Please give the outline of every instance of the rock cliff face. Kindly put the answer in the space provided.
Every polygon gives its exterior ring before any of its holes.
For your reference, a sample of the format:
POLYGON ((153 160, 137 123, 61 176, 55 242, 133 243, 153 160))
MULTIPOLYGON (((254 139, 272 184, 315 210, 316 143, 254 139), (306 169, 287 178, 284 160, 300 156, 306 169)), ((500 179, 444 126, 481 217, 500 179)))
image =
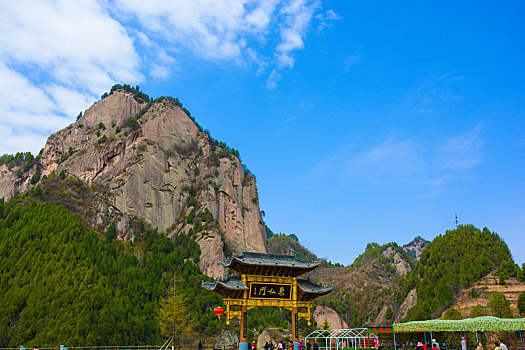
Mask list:
MULTIPOLYGON (((131 218, 141 218, 170 235, 182 233, 194 234, 202 252, 200 266, 204 273, 217 278, 226 272, 216 262, 224 257, 225 249, 236 254, 245 251, 266 252, 266 234, 258 203, 258 194, 254 177, 245 171, 239 159, 225 146, 221 147, 196 125, 194 121, 172 99, 161 99, 151 103, 137 101, 131 93, 118 89, 94 105, 76 122, 49 137, 39 161, 42 175, 62 172, 103 189, 96 215, 89 224, 95 227, 103 227, 115 221, 120 239, 135 239, 129 225, 131 218)), ((9 170, 3 165, 0 169, 0 197, 9 198, 19 191, 25 191, 31 187, 30 178, 37 170, 33 169, 18 179, 15 175, 17 168, 9 170)))
POLYGON ((313 313, 313 318, 317 324, 317 328, 321 328, 324 324, 325 320, 326 320, 328 324, 330 329, 348 329, 348 324, 338 315, 336 311, 329 307, 317 306, 313 313))
POLYGON ((412 270, 412 268, 407 260, 401 255, 399 251, 397 251, 391 247, 389 247, 380 254, 384 257, 392 259, 392 263, 395 268, 398 275, 405 276, 408 272, 412 270))

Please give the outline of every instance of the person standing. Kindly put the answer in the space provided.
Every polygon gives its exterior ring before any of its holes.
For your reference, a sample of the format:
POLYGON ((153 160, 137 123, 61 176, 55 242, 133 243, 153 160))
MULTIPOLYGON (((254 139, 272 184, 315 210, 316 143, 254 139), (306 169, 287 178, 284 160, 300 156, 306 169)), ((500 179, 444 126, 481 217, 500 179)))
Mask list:
POLYGON ((494 350, 501 350, 500 344, 497 340, 494 344, 495 345, 494 350))
POLYGON ((306 350, 311 350, 311 346, 310 341, 309 339, 306 344, 306 350))
POLYGON ((501 339, 499 339, 500 346, 501 350, 508 350, 507 346, 505 345, 501 339))
POLYGON ((315 339, 313 345, 313 350, 318 350, 319 348, 317 343, 315 339))
POLYGON ((199 340, 198 346, 198 350, 202 350, 203 345, 202 344, 201 340, 199 340))
POLYGON ((484 350, 483 347, 482 343, 480 342, 478 342, 476 349, 477 350, 484 350))

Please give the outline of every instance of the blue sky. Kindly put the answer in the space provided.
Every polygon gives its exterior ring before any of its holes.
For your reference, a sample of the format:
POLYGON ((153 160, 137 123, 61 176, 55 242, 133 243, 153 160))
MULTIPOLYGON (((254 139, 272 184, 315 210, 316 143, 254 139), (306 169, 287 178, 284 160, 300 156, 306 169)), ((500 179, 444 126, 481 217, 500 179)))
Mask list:
POLYGON ((486 227, 500 234, 510 247, 517 264, 525 263, 525 68, 525 3, 521 1, 495 2, 424 2, 287 0, 165 1, 10 1, 0 0, 2 11, 0 15, 0 154, 28 150, 37 153, 51 133, 65 127, 115 83, 137 84, 151 96, 169 95, 178 97, 212 136, 239 150, 244 163, 257 177, 261 207, 265 212, 267 224, 276 232, 295 233, 303 244, 322 257, 349 265, 369 242, 408 242, 417 235, 430 239, 455 227, 454 216, 457 212, 460 223, 486 227))

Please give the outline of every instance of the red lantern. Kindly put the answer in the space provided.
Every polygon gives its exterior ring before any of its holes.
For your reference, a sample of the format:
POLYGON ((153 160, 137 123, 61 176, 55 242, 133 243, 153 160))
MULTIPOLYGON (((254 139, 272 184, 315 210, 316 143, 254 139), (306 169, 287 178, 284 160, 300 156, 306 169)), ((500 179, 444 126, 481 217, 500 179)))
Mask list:
POLYGON ((220 315, 222 315, 226 312, 225 311, 222 307, 216 307, 213 311, 218 317, 220 320, 220 315))

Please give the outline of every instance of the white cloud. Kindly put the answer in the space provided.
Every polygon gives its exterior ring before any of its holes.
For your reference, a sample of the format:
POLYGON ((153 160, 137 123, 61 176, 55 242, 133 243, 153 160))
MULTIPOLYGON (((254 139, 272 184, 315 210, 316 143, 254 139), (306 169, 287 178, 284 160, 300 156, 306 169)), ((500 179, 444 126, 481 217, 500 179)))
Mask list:
POLYGON ((481 150, 482 150, 483 144, 480 134, 481 130, 481 123, 476 128, 454 137, 446 139, 439 147, 437 151, 438 166, 442 168, 449 169, 467 170, 475 166, 480 163, 483 157, 481 150))
MULTIPOLYGON (((180 69, 179 57, 190 53, 201 59, 220 61, 232 61, 247 67, 255 64, 257 75, 268 73, 266 87, 276 88, 283 69, 294 65, 294 53, 304 47, 304 41, 315 14, 320 8, 320 0, 181 0, 177 1, 149 0, 78 0, 20 1, 3 1, 0 16, 0 121, 3 137, 0 143, 0 153, 13 149, 12 138, 26 140, 20 144, 32 145, 34 139, 40 142, 51 133, 73 121, 79 111, 86 108, 114 83, 137 84, 145 80, 145 74, 153 78, 168 79, 175 70, 180 69)), ((319 21, 336 20, 338 15, 328 10, 319 21)), ((31 145, 33 152, 42 146, 31 145)))
POLYGON ((30 130, 23 130, 19 133, 13 133, 13 131, 9 125, 5 125, 0 121, 0 150, 2 150, 2 154, 7 153, 12 154, 24 151, 30 151, 34 154, 38 154, 38 151, 44 146, 47 136, 30 130))
POLYGON ((418 114, 422 115, 431 114, 436 114, 446 112, 455 106, 461 100, 462 96, 456 92, 463 78, 452 73, 447 73, 437 76, 431 76, 424 79, 419 86, 408 93, 400 108, 406 110, 411 114, 418 114))
POLYGON ((82 86, 92 94, 98 94, 116 81, 136 82, 143 79, 139 71, 139 59, 134 49, 132 41, 121 24, 109 16, 106 10, 101 7, 98 2, 89 0, 67 1, 68 0, 48 1, 29 0, 25 1, 4 2, 0 18, 0 54, 6 63, 7 58, 18 65, 30 65, 38 67, 40 74, 45 75, 60 84, 73 87, 82 86))
MULTIPOLYGON (((174 50, 186 49, 202 58, 212 60, 233 60, 240 63, 255 62, 259 68, 265 68, 268 60, 274 60, 279 69, 294 66, 293 52, 304 47, 304 40, 315 11, 320 8, 320 2, 316 0, 237 0, 221 1, 199 0, 185 0, 170 2, 159 0, 144 1, 138 0, 114 0, 123 21, 137 20, 150 39, 154 37, 158 41, 163 41, 174 50), (273 48, 273 58, 261 58, 261 50, 268 49, 268 37, 276 34, 279 38, 273 48)), ((334 20, 338 16, 332 11, 327 11, 320 21, 334 20)))
POLYGON ((99 2, 90 0, 68 1, 64 0, 48 1, 28 0, 3 2, 0 14, 0 93, 2 97, 0 104, 0 124, 3 130, 0 146, 0 153, 29 149, 34 152, 43 147, 45 138, 51 133, 65 126, 75 118, 79 111, 85 108, 116 82, 136 83, 144 79, 139 70, 139 57, 125 28, 117 21, 112 18, 99 2))
POLYGON ((362 58, 361 59, 361 55, 357 54, 350 54, 345 57, 343 70, 346 72, 350 71, 353 66, 361 62, 362 58))
POLYGON ((319 22, 319 24, 317 30, 318 33, 322 32, 325 28, 331 28, 333 24, 332 23, 332 22, 337 20, 341 20, 343 17, 339 15, 332 10, 330 10, 332 9, 328 10, 324 13, 319 13, 316 17, 316 18, 319 22))
POLYGON ((284 16, 284 22, 281 28, 281 42, 276 49, 277 62, 280 68, 287 67, 293 67, 294 63, 294 58, 290 55, 294 51, 303 48, 304 44, 303 39, 310 23, 315 10, 321 5, 317 1, 299 0, 290 0, 282 9, 281 11, 284 16))
POLYGON ((393 174, 406 175, 420 171, 424 165, 423 157, 419 154, 415 142, 411 140, 396 140, 392 138, 388 138, 368 150, 356 155, 348 165, 348 172, 363 174, 368 173, 393 174))
POLYGON ((358 179, 361 184, 366 182, 393 189, 404 187, 410 187, 419 192, 415 196, 436 196, 441 194, 451 185, 470 179, 470 171, 480 164, 483 159, 483 143, 480 135, 482 126, 478 125, 474 129, 466 131, 462 134, 437 140, 421 140, 414 138, 401 139, 389 137, 363 150, 358 151, 347 147, 317 164, 312 171, 312 177, 323 178, 331 174, 338 174, 347 179, 358 179))
MULTIPOLYGON (((44 145, 45 139, 53 132, 65 126, 68 120, 55 113, 56 106, 51 97, 42 89, 35 86, 24 76, 10 69, 0 61, 0 114, 0 153, 14 153, 20 151, 30 151, 36 154, 44 145)), ((56 96, 60 95, 60 91, 56 91, 56 96)))
POLYGON ((170 68, 168 66, 155 63, 151 65, 150 74, 153 78, 163 79, 167 79, 170 76, 171 72, 170 68))
POLYGON ((270 75, 267 80, 266 84, 267 88, 272 89, 273 89, 277 88, 277 84, 281 77, 281 76, 276 70, 272 70, 271 74, 270 75))

